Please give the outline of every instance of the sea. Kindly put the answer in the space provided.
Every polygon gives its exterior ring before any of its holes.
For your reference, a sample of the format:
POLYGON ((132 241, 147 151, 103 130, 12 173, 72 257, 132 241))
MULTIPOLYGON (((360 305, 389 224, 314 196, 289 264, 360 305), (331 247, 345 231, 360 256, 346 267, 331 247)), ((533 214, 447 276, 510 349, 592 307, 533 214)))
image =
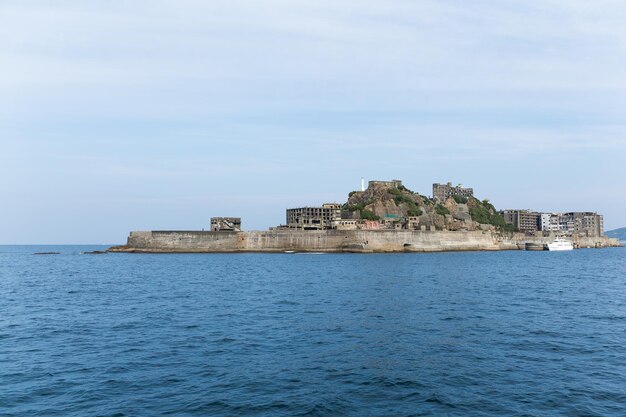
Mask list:
POLYGON ((565 416, 626 416, 626 249, 584 249, 567 252, 535 252, 531 251, 381 254, 88 254, 107 246, 0 246, 0 416, 565 416), (35 252, 59 252, 40 256, 35 252))

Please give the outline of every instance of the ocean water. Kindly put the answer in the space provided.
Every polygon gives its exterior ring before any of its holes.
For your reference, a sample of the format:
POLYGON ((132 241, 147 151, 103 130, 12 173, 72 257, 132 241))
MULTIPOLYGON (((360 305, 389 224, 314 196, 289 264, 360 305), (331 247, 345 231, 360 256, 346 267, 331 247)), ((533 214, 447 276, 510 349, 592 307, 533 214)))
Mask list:
POLYGON ((116 254, 94 255, 80 254, 101 247, 56 247, 0 246, 0 416, 410 416, 433 415, 466 416, 626 416, 626 250, 622 248, 555 253, 531 252, 404 254, 195 254, 167 255, 116 254), (42 251, 58 251, 59 255, 33 255, 42 251))

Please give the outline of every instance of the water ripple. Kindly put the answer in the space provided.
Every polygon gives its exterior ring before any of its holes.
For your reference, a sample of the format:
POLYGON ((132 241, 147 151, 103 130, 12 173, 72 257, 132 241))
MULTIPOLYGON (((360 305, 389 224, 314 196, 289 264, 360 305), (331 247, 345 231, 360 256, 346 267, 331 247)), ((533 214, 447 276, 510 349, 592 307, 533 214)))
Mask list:
POLYGON ((120 254, 100 257, 74 256, 100 247, 3 247, 0 257, 0 415, 23 416, 337 416, 432 416, 534 416, 538 415, 623 416, 626 402, 626 258, 624 249, 575 251, 565 259, 527 252, 304 256, 250 254, 153 256, 120 254), (59 251, 55 257, 33 257, 34 251, 59 251))

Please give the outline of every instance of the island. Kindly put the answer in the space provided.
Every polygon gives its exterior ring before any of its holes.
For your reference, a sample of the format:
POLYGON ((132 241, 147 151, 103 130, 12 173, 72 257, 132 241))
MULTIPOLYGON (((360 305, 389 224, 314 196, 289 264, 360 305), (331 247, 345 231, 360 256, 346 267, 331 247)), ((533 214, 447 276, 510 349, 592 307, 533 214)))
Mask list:
POLYGON ((626 241, 626 227, 621 227, 623 228, 620 228, 609 231, 606 232, 605 235, 611 238, 615 238, 621 241, 626 241))
POLYGON ((487 199, 475 198, 473 189, 451 184, 434 184, 431 198, 405 188, 401 180, 386 181, 369 181, 367 189, 362 181, 361 191, 351 191, 345 203, 325 203, 318 207, 299 207, 286 209, 285 224, 273 227, 266 231, 243 231, 240 217, 212 217, 210 231, 198 230, 172 230, 132 231, 128 237, 126 245, 110 247, 107 252, 151 253, 305 252, 353 252, 362 253, 397 252, 484 251, 542 249, 557 237, 565 237, 573 242, 574 248, 601 248, 621 246, 619 240, 605 236, 602 215, 592 212, 543 213, 524 209, 497 210, 487 199))

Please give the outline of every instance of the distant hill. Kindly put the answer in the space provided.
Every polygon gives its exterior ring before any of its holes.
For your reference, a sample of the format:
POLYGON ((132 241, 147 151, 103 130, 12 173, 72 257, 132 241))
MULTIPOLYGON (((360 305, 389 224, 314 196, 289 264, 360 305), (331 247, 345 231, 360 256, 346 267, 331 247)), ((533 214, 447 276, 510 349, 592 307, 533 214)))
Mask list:
POLYGON ((626 241, 626 227, 622 227, 624 228, 621 228, 605 232, 605 235, 612 238, 618 238, 618 239, 626 241))

